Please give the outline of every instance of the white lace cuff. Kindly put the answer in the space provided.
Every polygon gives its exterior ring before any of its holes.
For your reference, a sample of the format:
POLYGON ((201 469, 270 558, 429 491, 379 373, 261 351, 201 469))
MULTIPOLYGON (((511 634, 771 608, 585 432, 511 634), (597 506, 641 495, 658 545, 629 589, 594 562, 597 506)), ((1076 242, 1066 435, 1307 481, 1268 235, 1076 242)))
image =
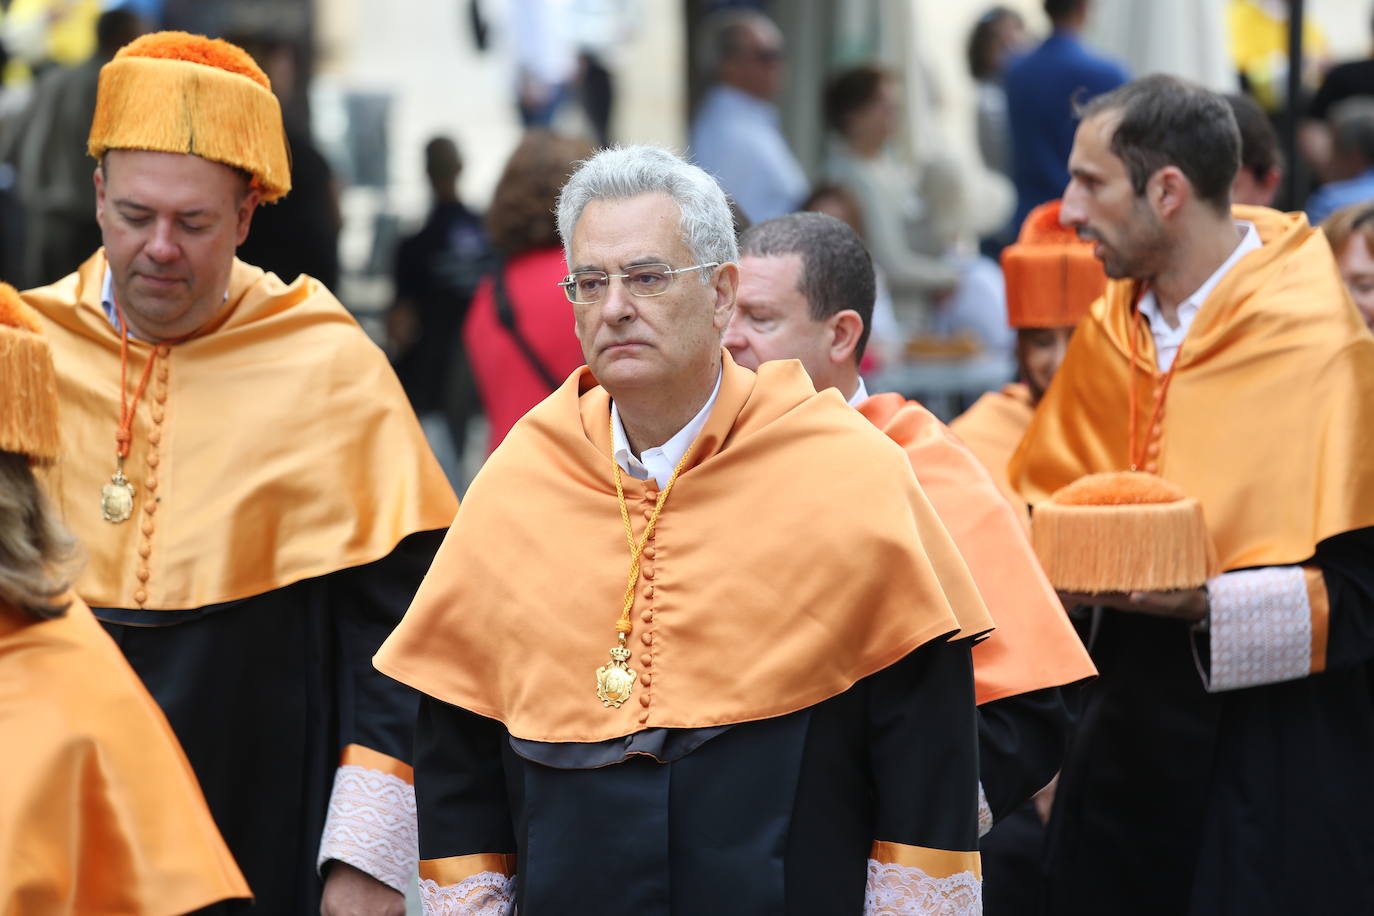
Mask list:
POLYGON ((442 886, 432 879, 420 878, 419 889, 424 916, 513 916, 515 910, 513 897, 514 883, 511 877, 492 871, 483 871, 466 878, 456 885, 442 886))
POLYGON ((1313 629, 1311 609, 1304 570, 1296 565, 1229 572, 1209 581, 1211 665, 1208 692, 1216 692, 1302 678, 1311 673, 1313 629))
POLYGON ((978 787, 978 835, 980 839, 990 831, 994 824, 994 818, 983 787, 980 780, 978 787))
POLYGON ((404 894, 417 869, 418 841, 416 802, 413 787, 400 777, 362 766, 349 764, 338 767, 317 862, 318 867, 330 860, 346 862, 404 894))
POLYGON ((932 877, 920 868, 893 864, 884 864, 869 858, 864 911, 864 916, 969 916, 982 916, 981 880, 971 871, 962 871, 943 878, 932 877))

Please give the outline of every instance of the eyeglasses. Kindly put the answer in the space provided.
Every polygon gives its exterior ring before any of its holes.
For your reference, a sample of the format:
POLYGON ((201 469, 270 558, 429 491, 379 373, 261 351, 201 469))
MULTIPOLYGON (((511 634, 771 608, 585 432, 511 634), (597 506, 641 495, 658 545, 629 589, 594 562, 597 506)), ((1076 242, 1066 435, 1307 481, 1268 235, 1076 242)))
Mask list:
POLYGON ((626 290, 636 297, 652 297, 661 295, 667 291, 676 275, 698 270, 708 270, 720 266, 720 262, 710 262, 673 270, 668 264, 644 264, 628 268, 625 273, 611 274, 604 271, 585 270, 571 273, 557 284, 562 287, 569 301, 575 304, 587 304, 600 301, 606 294, 613 278, 622 280, 626 290))

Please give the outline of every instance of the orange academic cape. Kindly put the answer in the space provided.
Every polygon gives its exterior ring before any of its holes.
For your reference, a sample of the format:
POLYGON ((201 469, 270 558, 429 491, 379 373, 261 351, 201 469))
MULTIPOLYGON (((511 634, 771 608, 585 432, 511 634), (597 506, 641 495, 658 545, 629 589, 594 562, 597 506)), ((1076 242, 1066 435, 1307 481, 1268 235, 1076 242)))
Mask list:
MULTIPOLYGON (((608 396, 584 367, 520 421, 477 476, 409 612, 373 660, 382 672, 444 702, 499 720, 517 738, 548 742, 597 742, 651 728, 697 728, 777 717, 821 702, 937 638, 983 634, 992 624, 964 562, 918 485, 904 453, 847 405, 834 390, 817 394, 798 361, 767 363, 757 376, 725 356, 719 397, 661 514, 632 612, 636 669, 651 652, 652 682, 621 708, 605 708, 596 696, 594 671, 609 660, 630 559, 612 478, 608 396), (646 622, 640 612, 651 602, 655 611, 646 622)), ((642 532, 658 484, 626 477, 623 486, 637 532, 642 532)))
POLYGON ((0 911, 15 916, 113 914, 124 916, 171 916, 250 894, 209 813, 198 783, 163 715, 84 603, 75 598, 65 617, 39 622, 16 608, 0 602, 0 747, 4 748, 3 776, 0 780, 0 911))
POLYGON ((1018 515, 1023 525, 1029 526, 1029 516, 1024 500, 1010 484, 1007 468, 1030 422, 1034 412, 1029 388, 1023 382, 1005 385, 999 392, 986 392, 965 412, 950 422, 949 427, 990 473, 999 489, 1018 510, 1018 515))
POLYGON ((998 629, 973 647, 974 673, 978 704, 1041 689, 1065 685, 1094 676, 1097 670, 1071 624, 1057 595, 1041 569, 1015 508, 1007 501, 975 456, 929 410, 894 393, 871 396, 857 409, 906 451, 920 484, 945 525, 968 566, 998 629))
MULTIPOLYGON (((1203 303, 1177 355, 1157 437, 1158 473, 1201 501, 1223 570, 1304 563, 1325 538, 1374 524, 1374 452, 1369 443, 1374 424, 1374 341, 1345 291, 1326 238, 1307 224, 1305 215, 1236 206, 1234 217, 1255 223, 1264 245, 1240 259, 1203 303)), ((1138 385, 1138 434, 1146 441, 1154 390, 1160 379, 1153 339, 1145 320, 1131 313, 1137 284, 1113 280, 1076 330, 1064 361, 1037 410, 1009 471, 1013 485, 1033 504, 1087 473, 1127 469, 1129 382, 1138 385), (1136 371, 1129 368, 1130 334, 1138 336, 1136 371)))
MULTIPOLYGON (((46 481, 67 525, 80 538, 90 559, 76 589, 91 606, 172 610, 196 608, 257 595, 285 585, 381 559, 410 533, 446 527, 458 505, 382 352, 371 344, 339 302, 315 280, 303 276, 289 286, 259 269, 235 260, 225 308, 206 328, 184 343, 157 347, 152 377, 138 406, 125 474, 136 489, 134 518, 115 525, 101 517, 100 494, 115 468, 115 435, 120 415, 120 337, 100 305, 106 261, 102 250, 57 284, 23 293, 24 300, 42 315, 60 380, 62 456, 46 481)), ((125 388, 131 396, 153 347, 131 339, 125 388)))

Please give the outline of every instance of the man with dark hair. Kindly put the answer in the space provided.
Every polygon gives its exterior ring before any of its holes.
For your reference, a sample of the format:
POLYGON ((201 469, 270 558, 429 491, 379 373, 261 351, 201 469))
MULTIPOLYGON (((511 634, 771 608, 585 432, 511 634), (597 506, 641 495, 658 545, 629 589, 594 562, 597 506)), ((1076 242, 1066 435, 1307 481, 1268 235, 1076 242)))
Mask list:
POLYGON ((784 71, 783 36, 774 22, 759 11, 743 9, 725 9, 710 16, 701 27, 699 69, 713 84, 700 101, 691 129, 690 143, 693 160, 713 176, 752 221, 759 221, 793 211, 807 194, 808 180, 781 131, 775 101, 781 89, 784 71))
POLYGON ((431 209, 418 233, 404 239, 397 248, 394 271, 396 300, 386 318, 394 368, 414 408, 420 416, 443 412, 456 458, 461 462, 466 442, 466 424, 476 405, 474 388, 461 339, 461 329, 479 281, 489 264, 489 246, 481 215, 461 201, 457 188, 464 161, 453 139, 442 135, 427 142, 424 149, 425 172, 432 192, 431 209))
POLYGON ((973 648, 975 686, 979 705, 980 785, 980 830, 982 834, 1052 780, 1062 756, 1070 723, 1058 687, 1093 676, 1093 668, 1037 562, 1019 516, 972 453, 922 406, 891 393, 870 397, 857 368, 869 333, 875 290, 873 265, 858 234, 840 220, 820 213, 797 213, 764 222, 745 232, 741 241, 741 278, 736 310, 723 341, 738 364, 755 369, 772 360, 800 360, 818 390, 833 388, 905 450, 917 478, 956 543, 998 625, 997 632, 973 648))
POLYGON ((1044 6, 1054 31, 1039 47, 1008 67, 1004 81, 1007 94, 1012 150, 1012 178, 1017 190, 1017 206, 1012 224, 1013 232, 1034 206, 1059 196, 1068 179, 1065 165, 1074 135, 1074 103, 1114 89, 1126 81, 1127 76, 1121 65, 1091 53, 1078 39, 1090 9, 1090 0, 1046 0, 1044 6))
POLYGON ((1345 100, 1334 107, 1331 112, 1332 152, 1328 173, 1332 180, 1312 193, 1305 207, 1310 223, 1316 225, 1341 208, 1374 199, 1374 98, 1356 97, 1345 100))
POLYGON ((1241 143, 1241 164, 1232 185, 1231 196, 1232 204, 1267 206, 1272 204, 1282 178, 1282 159, 1273 125, 1258 104, 1248 95, 1233 93, 1222 96, 1231 108, 1238 127, 1241 143))
POLYGON ((1100 594, 1092 598, 1089 646, 1102 676, 1084 690, 1084 707, 1062 771, 1050 827, 1046 913, 1259 914, 1367 912, 1374 897, 1374 834, 1356 813, 1374 810, 1374 710, 1368 672, 1374 649, 1374 456, 1360 434, 1374 426, 1374 343, 1344 292, 1330 247, 1302 215, 1225 205, 1239 160, 1240 139, 1230 109, 1220 97, 1171 77, 1152 75, 1088 105, 1075 139, 1060 219, 1090 241, 1113 281, 1080 324, 1010 466, 1010 480, 1033 505, 1087 474, 1128 469, 1154 474, 1202 504, 1212 545, 1208 565, 1219 572, 1198 589, 1100 594))

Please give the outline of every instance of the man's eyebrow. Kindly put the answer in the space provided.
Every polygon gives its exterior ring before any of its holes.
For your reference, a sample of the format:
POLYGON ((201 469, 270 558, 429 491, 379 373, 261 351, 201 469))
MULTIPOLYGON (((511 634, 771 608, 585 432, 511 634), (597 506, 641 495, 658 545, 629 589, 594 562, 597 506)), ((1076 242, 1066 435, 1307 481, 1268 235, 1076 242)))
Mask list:
MULTIPOLYGON (((117 208, 128 210, 133 210, 143 213, 154 213, 155 209, 132 200, 126 199, 117 199, 113 202, 117 208)), ((195 218, 207 215, 211 212, 203 208, 190 209, 192 210, 177 211, 177 216, 181 218, 195 218)))

